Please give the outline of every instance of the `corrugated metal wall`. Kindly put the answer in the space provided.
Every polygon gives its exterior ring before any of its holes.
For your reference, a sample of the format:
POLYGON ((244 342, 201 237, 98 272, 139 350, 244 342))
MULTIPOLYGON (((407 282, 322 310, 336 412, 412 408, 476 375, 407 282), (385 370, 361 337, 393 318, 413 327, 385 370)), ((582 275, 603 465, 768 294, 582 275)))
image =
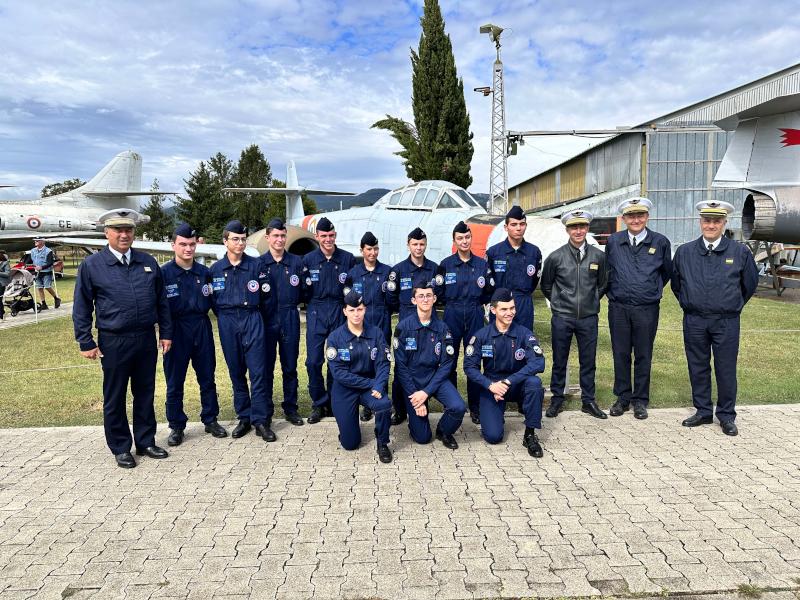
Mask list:
MULTIPOLYGON (((727 145, 733 134, 728 132, 686 133, 647 133, 646 156, 646 187, 645 194, 654 204, 650 219, 649 226, 667 236, 675 246, 695 238, 699 235, 698 219, 694 206, 698 201, 711 199, 728 201, 736 207, 736 212, 740 215, 745 193, 741 190, 723 190, 711 188, 711 183, 725 153, 727 145)), ((740 229, 740 217, 729 218, 729 228, 740 229)))

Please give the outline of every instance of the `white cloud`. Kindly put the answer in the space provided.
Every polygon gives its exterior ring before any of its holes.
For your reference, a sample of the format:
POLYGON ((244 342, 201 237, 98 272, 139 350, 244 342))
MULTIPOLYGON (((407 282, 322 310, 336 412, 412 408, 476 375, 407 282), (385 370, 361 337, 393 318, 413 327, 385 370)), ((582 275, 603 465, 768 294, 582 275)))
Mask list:
MULTIPOLYGON (((133 3, 66 4, 0 3, 0 140, 0 178, 22 187, 0 192, 3 198, 37 194, 43 183, 73 177, 89 178, 117 152, 132 147, 144 156, 143 186, 158 176, 163 189, 178 189, 197 162, 221 150, 235 160, 243 147, 258 142, 280 178, 287 160, 296 159, 302 182, 357 191, 379 186, 392 187, 406 180, 394 140, 385 132, 369 128, 386 113, 411 119, 409 48, 418 46, 421 1, 384 3, 324 0, 263 0, 238 3, 133 3)), ((488 21, 510 28, 503 35, 508 128, 517 129, 604 128, 636 124, 795 63, 800 18, 791 2, 681 2, 659 5, 636 2, 547 2, 441 0, 475 134, 474 191, 488 190, 490 99, 471 92, 473 87, 490 84, 494 47, 477 28, 488 21)), ((531 139, 509 163, 511 184, 588 147, 587 139, 531 139)))

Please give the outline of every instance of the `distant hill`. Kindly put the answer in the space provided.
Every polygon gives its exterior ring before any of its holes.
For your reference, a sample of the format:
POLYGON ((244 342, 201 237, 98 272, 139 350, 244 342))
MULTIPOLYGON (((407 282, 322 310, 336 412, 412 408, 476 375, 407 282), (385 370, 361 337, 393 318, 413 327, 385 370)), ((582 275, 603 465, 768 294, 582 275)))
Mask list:
POLYGON ((341 210, 356 207, 361 207, 370 206, 391 190, 381 188, 375 188, 354 196, 309 195, 315 202, 319 212, 328 212, 341 210))

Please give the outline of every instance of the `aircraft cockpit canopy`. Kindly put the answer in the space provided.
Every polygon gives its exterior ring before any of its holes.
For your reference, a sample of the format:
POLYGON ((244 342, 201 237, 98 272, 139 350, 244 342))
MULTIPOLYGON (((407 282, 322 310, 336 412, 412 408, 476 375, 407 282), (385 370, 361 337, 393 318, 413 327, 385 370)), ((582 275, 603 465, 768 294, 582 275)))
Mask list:
POLYGON ((432 180, 434 181, 423 181, 391 192, 380 202, 390 209, 411 210, 456 209, 475 209, 482 210, 480 204, 464 189, 445 181, 432 180))

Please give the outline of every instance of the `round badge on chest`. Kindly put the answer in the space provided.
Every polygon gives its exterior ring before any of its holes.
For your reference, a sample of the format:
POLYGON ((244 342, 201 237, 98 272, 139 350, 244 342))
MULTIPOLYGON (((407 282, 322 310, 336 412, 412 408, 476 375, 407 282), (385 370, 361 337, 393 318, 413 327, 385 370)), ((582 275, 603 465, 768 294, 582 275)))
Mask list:
POLYGON ((254 280, 250 280, 247 284, 247 289, 251 292, 257 292, 259 289, 259 285, 258 281, 254 280))
POLYGON ((376 347, 375 347, 371 349, 370 356, 371 360, 376 360, 378 352, 378 348, 376 347))
POLYGON ((477 284, 479 288, 483 288, 485 285, 485 279, 483 276, 479 276, 477 280, 477 284))
POLYGON ((339 283, 344 284, 347 278, 347 273, 343 272, 339 274, 338 279, 339 283))
POLYGON ((528 276, 531 277, 536 273, 536 268, 534 265, 530 264, 527 267, 526 271, 528 276))
POLYGON ((290 285, 294 286, 298 286, 300 282, 300 280, 297 274, 292 274, 289 279, 290 285))
POLYGON ((521 348, 516 350, 514 356, 516 360, 520 361, 524 359, 525 357, 525 350, 521 348))

